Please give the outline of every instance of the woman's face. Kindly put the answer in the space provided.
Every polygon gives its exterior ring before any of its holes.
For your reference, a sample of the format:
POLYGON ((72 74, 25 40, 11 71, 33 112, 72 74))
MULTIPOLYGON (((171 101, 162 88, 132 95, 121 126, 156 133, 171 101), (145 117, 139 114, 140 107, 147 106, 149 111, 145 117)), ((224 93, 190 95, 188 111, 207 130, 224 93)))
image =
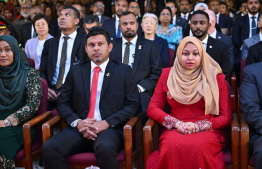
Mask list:
POLYGON ((171 19, 171 15, 172 16, 170 12, 168 11, 170 10, 165 9, 161 11, 159 19, 161 23, 170 23, 171 19))
POLYGON ((45 15, 50 16, 51 16, 51 10, 48 6, 45 10, 45 15))
POLYGON ((44 35, 48 34, 49 28, 48 30, 48 25, 45 19, 43 18, 40 19, 35 22, 35 28, 38 35, 44 35))
POLYGON ((147 17, 143 20, 142 25, 141 25, 143 30, 146 34, 150 34, 154 33, 157 28, 157 24, 155 19, 152 17, 149 16, 147 17))
POLYGON ((202 10, 203 11, 207 9, 203 6, 201 6, 197 9, 200 10, 202 10))
POLYGON ((2 40, 1 42, 0 40, 0 66, 5 67, 6 67, 12 64, 13 62, 13 53, 10 46, 7 42, 2 40))
POLYGON ((199 51, 196 46, 192 43, 187 43, 184 48, 182 52, 181 64, 183 68, 187 69, 188 70, 193 70, 199 67, 201 62, 201 58, 199 52, 199 51))
POLYGON ((8 20, 10 20, 13 16, 13 15, 9 10, 5 10, 4 13, 5 18, 8 20))
POLYGON ((220 13, 222 14, 226 14, 226 5, 222 4, 220 6, 220 13))

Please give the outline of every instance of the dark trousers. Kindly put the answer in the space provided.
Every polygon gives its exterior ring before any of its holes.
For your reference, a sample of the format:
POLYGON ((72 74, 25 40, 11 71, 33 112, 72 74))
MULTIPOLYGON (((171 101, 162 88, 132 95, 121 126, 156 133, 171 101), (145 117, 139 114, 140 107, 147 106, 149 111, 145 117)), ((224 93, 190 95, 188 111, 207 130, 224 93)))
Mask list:
POLYGON ((142 92, 140 93, 140 97, 142 108, 142 119, 143 125, 147 122, 148 118, 147 113, 147 109, 152 96, 153 95, 149 95, 151 94, 147 92, 142 92))
MULTIPOLYGON (((57 102, 58 101, 48 101, 47 104, 47 110, 50 111, 55 108, 56 108, 57 102)), ((50 90, 51 89, 57 94, 61 91, 61 87, 60 89, 56 89, 55 86, 56 85, 49 85, 50 90)))
POLYGON ((259 137, 254 141, 252 145, 253 145, 252 150, 253 148, 253 156, 252 156, 254 163, 254 169, 262 169, 262 136, 259 137))
POLYGON ((61 132, 54 136, 49 139, 43 146, 43 154, 45 167, 48 169, 67 169, 68 167, 65 158, 71 155, 86 152, 94 152, 96 157, 98 167, 101 169, 109 169, 107 168, 115 169, 119 168, 117 157, 117 153, 123 146, 123 135, 121 130, 110 128, 99 133, 95 141, 89 140, 83 138, 82 134, 78 132, 78 130, 70 127, 66 127, 61 132))

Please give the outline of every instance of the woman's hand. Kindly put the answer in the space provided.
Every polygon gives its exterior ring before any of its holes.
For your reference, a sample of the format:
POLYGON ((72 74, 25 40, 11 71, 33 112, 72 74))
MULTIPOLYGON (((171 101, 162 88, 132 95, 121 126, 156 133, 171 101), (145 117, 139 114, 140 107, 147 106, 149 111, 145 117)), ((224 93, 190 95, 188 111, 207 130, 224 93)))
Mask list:
POLYGON ((198 125, 192 122, 185 122, 184 124, 184 128, 185 134, 190 134, 199 132, 199 128, 198 125))
POLYGON ((0 120, 0 127, 6 127, 4 120, 0 120))

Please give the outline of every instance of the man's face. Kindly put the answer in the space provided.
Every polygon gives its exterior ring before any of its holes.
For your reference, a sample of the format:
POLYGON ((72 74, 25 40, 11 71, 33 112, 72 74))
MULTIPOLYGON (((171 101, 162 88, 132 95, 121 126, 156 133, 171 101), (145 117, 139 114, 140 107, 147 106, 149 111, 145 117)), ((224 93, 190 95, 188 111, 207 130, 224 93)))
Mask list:
POLYGON ((216 14, 220 13, 219 12, 219 2, 217 1, 211 1, 210 4, 210 10, 211 10, 216 14))
POLYGON ((95 26, 99 26, 95 21, 94 23, 84 24, 83 27, 84 27, 87 34, 88 34, 90 29, 95 26))
POLYGON ((133 12, 137 17, 139 15, 140 11, 139 4, 136 2, 131 2, 129 5, 129 9, 127 9, 131 12, 133 12))
POLYGON ((137 33, 138 25, 136 18, 133 14, 128 14, 130 15, 122 16, 121 16, 119 24, 120 29, 122 33, 123 37, 127 38, 131 38, 135 37, 137 33))
POLYGON ((57 16, 60 17, 62 9, 63 9, 64 5, 60 5, 57 9, 57 16))
POLYGON ((83 16, 83 13, 82 6, 78 4, 73 4, 72 6, 74 7, 79 11, 80 15, 80 20, 83 16))
POLYGON ((31 20, 33 20, 34 16, 41 13, 42 14, 43 14, 43 10, 37 6, 35 6, 34 8, 33 6, 32 12, 30 16, 31 20))
POLYGON ((183 14, 185 14, 189 12, 189 2, 186 0, 182 0, 184 1, 181 1, 179 6, 180 10, 183 14))
POLYGON ((74 16, 74 10, 72 9, 63 9, 61 12, 61 14, 58 21, 59 23, 59 28, 62 30, 69 29, 73 29, 71 30, 75 29, 75 28, 79 21, 79 19, 76 19, 74 16))
POLYGON ((201 38, 206 36, 207 33, 210 26, 210 23, 208 23, 208 20, 204 14, 195 14, 197 15, 193 15, 190 21, 191 22, 190 24, 190 28, 192 31, 193 35, 199 39, 201 39, 201 38))
POLYGON ((241 13, 245 15, 245 13, 246 15, 248 11, 247 8, 247 3, 242 3, 241 7, 240 8, 241 13))
POLYGON ((30 4, 23 4, 21 7, 21 14, 24 18, 28 18, 30 16, 32 8, 31 8, 30 4))
POLYGON ((172 19, 176 13, 177 9, 174 4, 175 3, 169 2, 165 4, 167 5, 166 6, 171 8, 172 14, 172 19))
POLYGON ((257 0, 248 0, 247 5, 247 6, 249 13, 254 14, 256 14, 258 12, 260 5, 259 1, 257 0))
POLYGON ((103 3, 99 1, 95 3, 93 7, 93 10, 94 14, 99 15, 103 15, 104 13, 104 7, 105 7, 103 3))
POLYGON ((0 36, 5 35, 10 35, 10 32, 8 28, 4 28, 6 29, 0 29, 0 36))
POLYGON ((119 0, 116 2, 115 9, 116 13, 118 16, 119 18, 122 14, 122 13, 127 11, 128 6, 128 2, 125 0, 119 0))
POLYGON ((106 40, 104 35, 95 35, 97 36, 92 36, 87 39, 87 43, 85 47, 86 53, 87 51, 88 56, 95 64, 100 65, 106 61, 107 61, 109 57, 109 53, 112 49, 113 46, 111 42, 108 46, 108 44, 106 40))

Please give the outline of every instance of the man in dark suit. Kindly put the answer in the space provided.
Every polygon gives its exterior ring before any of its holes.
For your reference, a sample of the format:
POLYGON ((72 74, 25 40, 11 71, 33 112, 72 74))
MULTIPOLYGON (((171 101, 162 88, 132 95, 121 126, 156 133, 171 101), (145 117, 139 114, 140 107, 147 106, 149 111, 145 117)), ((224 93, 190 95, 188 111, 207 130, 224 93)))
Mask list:
POLYGON ((76 25, 78 24, 80 15, 78 10, 71 6, 65 6, 61 12, 59 19, 59 25, 61 32, 61 36, 47 40, 44 45, 44 47, 41 58, 40 71, 40 76, 46 80, 49 86, 48 91, 48 110, 49 110, 55 107, 61 88, 61 87, 72 64, 76 64, 85 59, 86 54, 84 50, 84 37, 76 32, 76 25))
POLYGON ((176 16, 177 8, 178 7, 176 7, 174 2, 170 0, 170 2, 169 0, 166 4, 166 6, 171 8, 172 13, 173 25, 182 27, 183 29, 184 30, 187 24, 187 20, 184 19, 178 16, 176 16))
POLYGON ((110 54, 110 59, 115 60, 122 63, 127 64, 132 67, 133 72, 136 84, 140 93, 142 108, 143 122, 145 123, 148 118, 147 117, 146 113, 148 105, 153 93, 161 73, 162 66, 161 62, 161 58, 158 49, 157 44, 153 41, 141 38, 137 34, 138 24, 134 13, 127 11, 121 15, 119 27, 120 27, 123 37, 115 40, 113 42, 114 47, 110 54))
POLYGON ((219 40, 213 38, 208 35, 208 30, 210 26, 209 17, 209 15, 205 12, 200 10, 193 12, 190 22, 191 22, 190 27, 194 36, 198 38, 203 44, 205 48, 207 53, 219 64, 222 70, 224 75, 226 75, 226 79, 229 83, 230 81, 230 73, 231 69, 230 62, 227 45, 223 42, 219 40))
POLYGON ((129 0, 129 4, 128 11, 133 12, 136 16, 138 23, 141 24, 142 19, 143 18, 139 17, 140 12, 140 8, 138 2, 134 0, 131 0, 130 2, 129 0))
POLYGON ((93 13, 93 15, 97 15, 99 19, 99 24, 100 22, 103 26, 103 23, 107 20, 112 19, 109 17, 104 15, 105 5, 104 6, 104 1, 102 0, 95 0, 92 5, 93 13))
POLYGON ((209 6, 210 10, 211 10, 215 13, 216 17, 216 22, 220 27, 221 29, 225 28, 229 31, 227 31, 229 36, 230 34, 231 36, 232 21, 230 17, 226 15, 220 13, 219 10, 219 0, 212 0, 209 2, 209 6))
POLYGON ((218 32, 215 28, 216 21, 216 17, 214 12, 210 10, 205 10, 205 12, 209 15, 210 25, 208 32, 208 33, 212 38, 217 39, 223 42, 227 45, 228 49, 228 52, 230 60, 231 70, 233 70, 234 64, 234 47, 232 41, 230 37, 221 33, 222 32, 218 32))
POLYGON ((248 49, 248 55, 246 61, 246 65, 251 65, 249 64, 257 63, 262 61, 262 41, 261 41, 256 44, 252 46, 248 49))
POLYGON ((86 36, 89 32, 90 29, 95 26, 101 26, 100 22, 99 24, 99 20, 98 16, 94 15, 90 15, 84 18, 84 24, 83 26, 85 30, 86 34, 83 36, 86 36))
POLYGON ((258 0, 248 0, 247 2, 248 14, 242 17, 237 18, 233 26, 232 39, 233 43, 237 49, 240 49, 243 44, 243 41, 248 38, 254 36, 254 35, 259 33, 259 28, 257 27, 257 23, 259 16, 260 16, 259 11, 260 4, 258 0))
POLYGON ((191 17, 190 11, 189 0, 180 0, 179 3, 179 7, 181 12, 179 16, 180 17, 188 21, 191 17))
POLYGON ((252 154, 252 158, 254 162, 254 169, 261 169, 262 163, 262 154, 261 156, 262 150, 262 99, 261 101, 262 95, 262 78, 261 80, 262 74, 262 63, 260 62, 261 63, 256 63, 245 67, 243 75, 244 77, 240 87, 239 100, 240 98, 240 107, 246 121, 249 125, 249 131, 250 129, 249 138, 250 150, 251 150, 250 154, 252 154))
POLYGON ((115 169, 119 168, 117 157, 117 152, 123 148, 123 126, 130 118, 138 114, 141 110, 139 96, 132 72, 131 68, 128 66, 109 59, 109 54, 113 46, 110 42, 110 38, 107 32, 100 27, 93 27, 90 31, 86 38, 86 44, 85 49, 91 61, 72 66, 69 72, 64 85, 62 88, 61 95, 59 99, 57 109, 62 118, 67 122, 68 126, 62 131, 47 141, 43 147, 43 151, 45 167, 49 169, 64 169, 68 168, 65 158, 73 154, 90 151, 95 153, 97 164, 100 169, 106 169, 110 168, 115 169))
POLYGON ((110 36, 111 40, 115 39, 116 38, 121 38, 122 36, 121 29, 120 31, 119 24, 119 18, 122 14, 123 12, 127 11, 128 7, 128 1, 126 0, 115 0, 115 10, 116 14, 114 18, 107 20, 106 20, 102 26, 104 28, 107 30, 110 36))
POLYGON ((247 14, 248 13, 247 6, 247 2, 246 1, 242 1, 240 7, 239 6, 240 13, 236 14, 233 18, 233 24, 234 24, 236 19, 247 14))

